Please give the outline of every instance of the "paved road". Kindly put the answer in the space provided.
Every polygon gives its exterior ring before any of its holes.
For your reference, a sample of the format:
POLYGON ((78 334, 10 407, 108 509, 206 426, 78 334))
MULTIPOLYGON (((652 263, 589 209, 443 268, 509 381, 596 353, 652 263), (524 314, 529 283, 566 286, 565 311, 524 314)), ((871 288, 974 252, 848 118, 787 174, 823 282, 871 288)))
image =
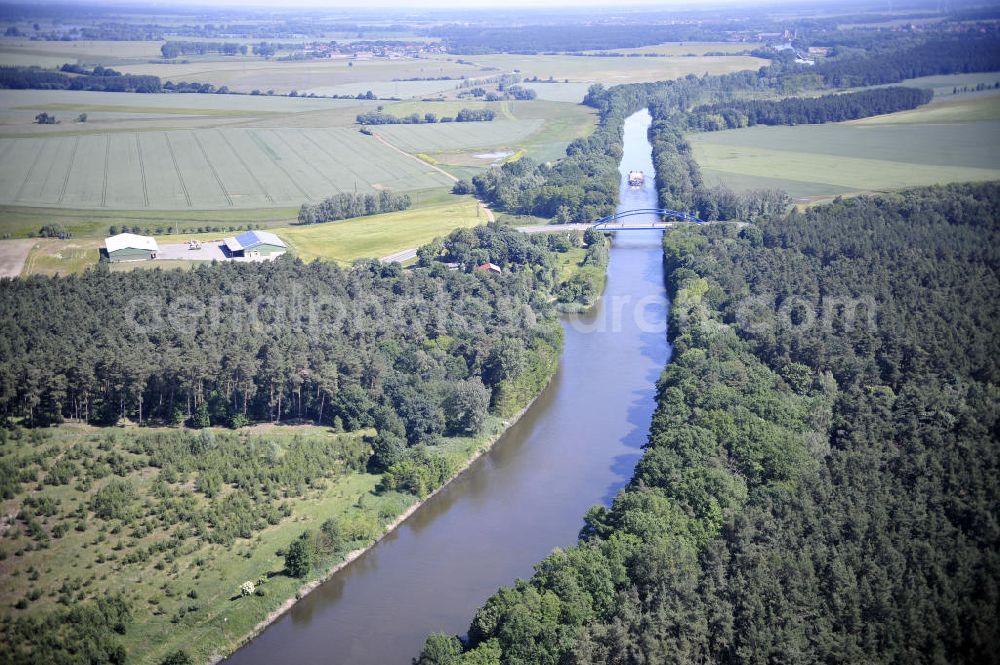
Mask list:
POLYGON ((416 258, 417 248, 410 248, 385 256, 380 259, 382 262, 389 263, 397 262, 398 263, 403 263, 409 260, 416 258))
POLYGON ((584 231, 591 227, 593 224, 579 223, 570 224, 527 226, 516 227, 517 230, 523 233, 531 234, 552 232, 569 231, 584 231))

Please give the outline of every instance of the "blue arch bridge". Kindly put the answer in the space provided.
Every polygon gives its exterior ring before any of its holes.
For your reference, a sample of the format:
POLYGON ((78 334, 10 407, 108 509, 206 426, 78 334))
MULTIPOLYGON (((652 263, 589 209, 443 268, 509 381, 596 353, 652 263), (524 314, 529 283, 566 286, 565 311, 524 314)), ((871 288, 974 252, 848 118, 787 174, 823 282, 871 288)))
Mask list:
MULTIPOLYGON (((635 231, 672 228, 680 222, 703 224, 728 223, 706 221, 686 212, 660 208, 641 208, 637 209, 621 211, 589 223, 549 224, 533 226, 522 226, 514 227, 520 232, 530 234, 575 231, 583 231, 592 228, 607 232, 628 231, 635 231)), ((417 251, 415 247, 382 257, 383 262, 402 262, 415 258, 417 251)), ((738 221, 731 221, 739 227, 747 226, 748 222, 738 221)))
POLYGON ((681 211, 659 208, 642 208, 622 211, 597 220, 589 226, 602 231, 616 231, 662 229, 672 227, 678 222, 707 223, 694 215, 681 211), (638 217, 646 217, 646 220, 633 219, 638 217))

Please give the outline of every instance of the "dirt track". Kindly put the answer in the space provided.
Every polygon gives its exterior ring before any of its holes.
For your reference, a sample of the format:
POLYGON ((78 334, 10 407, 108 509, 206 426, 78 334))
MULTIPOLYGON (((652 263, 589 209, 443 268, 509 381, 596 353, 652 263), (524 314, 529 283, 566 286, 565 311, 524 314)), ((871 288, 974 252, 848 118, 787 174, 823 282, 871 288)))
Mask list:
POLYGON ((17 277, 21 272, 23 268, 29 252, 36 242, 32 239, 19 239, 15 240, 0 240, 0 278, 5 277, 17 277))

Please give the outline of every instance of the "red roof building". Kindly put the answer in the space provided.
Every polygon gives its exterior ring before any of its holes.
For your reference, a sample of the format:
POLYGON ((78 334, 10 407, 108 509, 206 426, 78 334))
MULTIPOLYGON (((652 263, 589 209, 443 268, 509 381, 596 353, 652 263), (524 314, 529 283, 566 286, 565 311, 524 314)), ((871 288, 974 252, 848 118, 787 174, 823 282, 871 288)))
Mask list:
POLYGON ((489 272, 493 272, 498 274, 502 274, 502 269, 498 266, 490 262, 485 262, 477 267, 477 270, 489 272))

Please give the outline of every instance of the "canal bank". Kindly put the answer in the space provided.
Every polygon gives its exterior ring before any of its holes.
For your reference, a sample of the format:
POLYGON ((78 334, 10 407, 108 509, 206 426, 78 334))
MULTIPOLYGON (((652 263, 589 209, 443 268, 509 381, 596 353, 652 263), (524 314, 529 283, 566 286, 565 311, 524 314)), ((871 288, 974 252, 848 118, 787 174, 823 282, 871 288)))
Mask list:
MULTIPOLYGON (((669 357, 665 328, 668 303, 664 292, 660 232, 642 231, 618 237, 611 250, 605 294, 590 312, 564 317, 565 342, 558 372, 536 401, 500 439, 457 478, 437 492, 398 527, 295 604, 227 662, 244 664, 297 663, 408 663, 430 632, 464 633, 473 613, 498 587, 531 575, 534 564, 556 547, 574 544, 586 510, 595 503, 608 502, 630 477, 646 437, 654 406, 655 381, 669 357)), ((622 209, 656 206, 655 182, 649 177, 641 188, 628 188, 626 172, 637 169, 653 173, 648 139, 649 114, 643 111, 626 120, 622 180, 622 209)))

